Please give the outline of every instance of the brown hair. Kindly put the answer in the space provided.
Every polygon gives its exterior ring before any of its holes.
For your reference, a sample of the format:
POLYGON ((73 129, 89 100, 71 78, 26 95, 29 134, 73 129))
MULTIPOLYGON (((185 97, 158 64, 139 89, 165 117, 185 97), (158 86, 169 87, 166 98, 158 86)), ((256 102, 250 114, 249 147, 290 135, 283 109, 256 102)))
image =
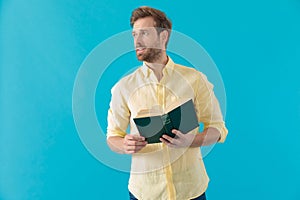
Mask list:
POLYGON ((155 26, 158 33, 158 34, 164 30, 166 30, 168 33, 168 38, 166 42, 166 47, 170 36, 170 35, 172 27, 172 23, 167 17, 165 13, 157 9, 146 6, 142 6, 133 10, 130 19, 130 24, 132 28, 134 24, 138 19, 139 19, 147 17, 152 17, 155 23, 154 26, 155 26))

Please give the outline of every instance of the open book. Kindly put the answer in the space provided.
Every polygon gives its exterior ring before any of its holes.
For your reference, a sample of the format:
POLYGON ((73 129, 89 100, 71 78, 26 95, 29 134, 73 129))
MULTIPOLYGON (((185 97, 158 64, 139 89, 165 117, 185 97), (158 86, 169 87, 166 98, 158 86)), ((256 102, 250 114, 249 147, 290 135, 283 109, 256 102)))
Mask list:
POLYGON ((173 103, 166 109, 166 113, 162 113, 159 109, 143 110, 139 112, 137 116, 133 119, 135 123, 140 134, 146 138, 147 143, 160 143, 160 138, 164 133, 172 137, 176 136, 171 132, 173 128, 179 130, 185 134, 199 126, 194 106, 192 99, 187 100, 180 100, 173 103))

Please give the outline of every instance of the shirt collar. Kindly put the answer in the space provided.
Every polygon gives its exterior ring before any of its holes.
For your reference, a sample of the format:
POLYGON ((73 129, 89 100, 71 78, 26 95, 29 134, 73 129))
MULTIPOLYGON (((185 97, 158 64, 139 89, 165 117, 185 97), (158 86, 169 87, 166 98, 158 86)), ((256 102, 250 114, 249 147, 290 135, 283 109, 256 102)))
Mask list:
MULTIPOLYGON (((174 64, 175 64, 172 59, 168 56, 168 61, 164 68, 163 69, 163 74, 165 75, 169 75, 172 71, 174 68, 174 64)), ((153 72, 145 63, 144 61, 143 64, 141 68, 143 73, 145 77, 149 77, 152 72, 153 74, 153 72)))

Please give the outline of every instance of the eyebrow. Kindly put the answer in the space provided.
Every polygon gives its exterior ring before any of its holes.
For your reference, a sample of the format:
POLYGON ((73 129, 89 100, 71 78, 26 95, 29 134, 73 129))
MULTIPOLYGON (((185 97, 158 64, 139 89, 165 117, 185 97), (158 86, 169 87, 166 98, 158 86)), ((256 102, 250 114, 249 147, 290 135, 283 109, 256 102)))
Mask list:
POLYGON ((131 34, 136 34, 138 32, 149 32, 149 29, 138 28, 138 29, 133 30, 131 34))
POLYGON ((135 30, 134 28, 132 32, 137 31, 149 31, 149 29, 137 28, 135 30))

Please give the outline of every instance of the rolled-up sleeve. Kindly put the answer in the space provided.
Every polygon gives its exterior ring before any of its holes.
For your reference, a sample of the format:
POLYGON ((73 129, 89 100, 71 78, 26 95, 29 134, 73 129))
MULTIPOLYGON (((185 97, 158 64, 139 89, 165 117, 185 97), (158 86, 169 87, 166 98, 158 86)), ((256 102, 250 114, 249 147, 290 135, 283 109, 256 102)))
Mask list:
POLYGON ((195 98, 194 102, 197 115, 198 119, 198 121, 203 123, 204 125, 204 129, 206 129, 210 127, 215 128, 220 132, 221 136, 219 142, 224 142, 227 136, 228 132, 227 128, 225 127, 225 123, 223 119, 222 113, 220 108, 219 103, 213 91, 213 85, 209 82, 204 74, 200 73, 199 72, 199 76, 197 79, 197 83, 195 87, 196 88, 195 93, 195 98))
POLYGON ((130 117, 130 112, 128 108, 126 99, 120 87, 121 86, 117 84, 111 89, 111 93, 112 97, 111 98, 110 107, 108 111, 108 115, 107 120, 108 124, 107 129, 107 138, 112 136, 116 136, 125 137, 126 133, 126 130, 128 126, 130 117))

